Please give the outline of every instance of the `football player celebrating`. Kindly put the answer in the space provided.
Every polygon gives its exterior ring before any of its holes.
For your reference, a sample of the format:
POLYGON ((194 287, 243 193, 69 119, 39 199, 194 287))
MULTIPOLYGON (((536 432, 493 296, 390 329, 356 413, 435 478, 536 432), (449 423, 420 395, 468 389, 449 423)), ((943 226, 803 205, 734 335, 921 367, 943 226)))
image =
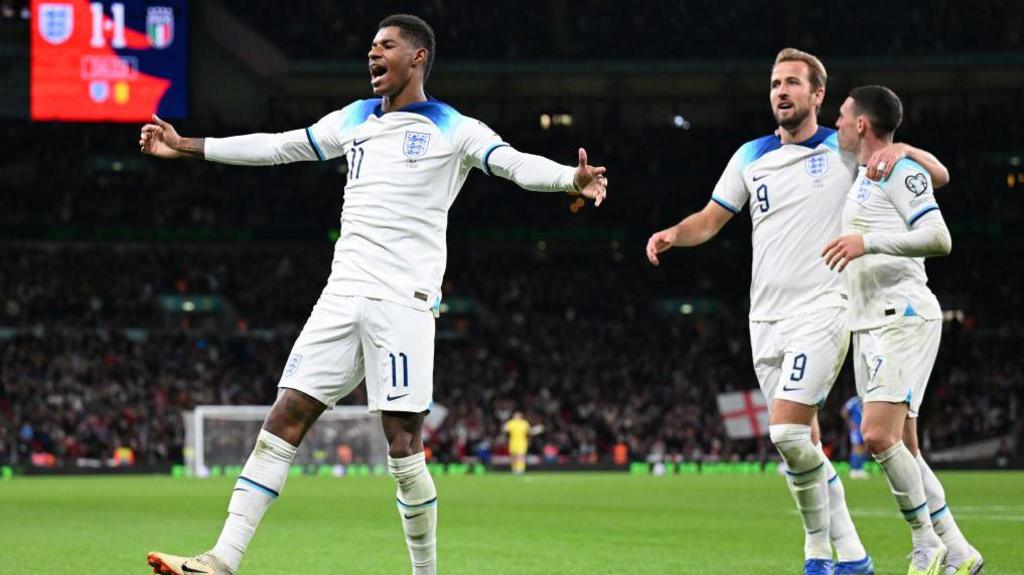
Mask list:
MULTIPOLYGON (((917 416, 938 351, 942 328, 942 312, 936 297, 927 286, 924 257, 947 255, 951 249, 951 238, 935 198, 928 170, 910 159, 900 159, 889 179, 877 183, 864 175, 865 167, 847 194, 842 218, 844 235, 828 242, 822 254, 829 266, 841 272, 848 284, 855 376, 858 393, 863 399, 862 433, 868 449, 884 471, 901 511, 912 529, 913 548, 908 573, 912 575, 954 574, 973 575, 982 569, 983 557, 966 541, 947 506, 943 488, 919 451, 917 437, 917 416)), ((866 86, 853 89, 841 108, 837 124, 840 147, 856 154, 859 162, 866 162, 875 151, 890 144, 902 118, 902 102, 892 90, 881 86, 866 86)))
POLYGON ((436 572, 437 491, 426 466, 421 435, 424 418, 432 402, 435 316, 441 305, 441 282, 446 263, 446 233, 448 211, 472 167, 505 178, 528 190, 579 193, 600 205, 606 194, 605 168, 589 166, 585 150, 579 149, 577 167, 566 166, 515 150, 483 124, 426 95, 424 89, 435 55, 435 35, 427 23, 412 15, 393 15, 382 20, 367 57, 374 98, 356 101, 306 128, 275 134, 254 134, 225 138, 184 138, 158 117, 141 129, 140 150, 161 158, 195 157, 223 163, 256 166, 347 157, 348 169, 340 236, 326 287, 294 345, 279 384, 280 391, 232 494, 223 531, 211 551, 191 558, 151 552, 148 560, 157 572, 177 574, 234 574, 268 506, 281 492, 298 445, 323 410, 333 406, 365 378, 369 409, 380 413, 389 448, 388 466, 397 483, 397 504, 415 575, 428 575, 436 572))
MULTIPOLYGON (((651 235, 646 248, 648 259, 657 266, 659 254, 675 246, 690 247, 709 241, 746 204, 751 215, 753 253, 749 321, 754 368, 770 412, 769 435, 786 466, 787 482, 803 521, 805 533, 805 575, 841 573, 873 574, 872 562, 859 539, 846 506, 843 484, 819 444, 816 413, 837 377, 848 350, 847 299, 840 278, 819 264, 820 246, 838 234, 845 192, 856 175, 856 158, 840 152, 835 130, 818 126, 817 115, 825 96, 826 72, 818 57, 788 47, 777 54, 770 81, 770 101, 778 127, 777 133, 744 143, 730 159, 706 207, 675 225, 651 235), (839 561, 833 563, 832 545, 839 561)), ((931 155, 901 144, 879 151, 879 157, 892 158, 908 153, 945 178, 945 168, 931 155)))

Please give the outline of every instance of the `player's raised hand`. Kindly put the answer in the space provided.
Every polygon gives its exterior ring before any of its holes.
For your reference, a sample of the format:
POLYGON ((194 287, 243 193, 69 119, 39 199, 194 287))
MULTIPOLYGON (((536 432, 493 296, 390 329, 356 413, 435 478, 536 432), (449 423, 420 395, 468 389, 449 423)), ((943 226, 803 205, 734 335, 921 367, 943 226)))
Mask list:
POLYGON ((908 156, 909 145, 901 143, 894 143, 888 145, 883 148, 878 150, 873 153, 867 163, 866 175, 869 179, 877 181, 884 181, 890 176, 897 162, 902 159, 908 156))
POLYGON ((596 206, 600 206, 606 196, 607 190, 608 180, 605 175, 606 171, 606 167, 596 167, 588 165, 586 152, 584 148, 580 148, 578 153, 579 155, 579 163, 574 176, 574 183, 578 191, 585 197, 594 200, 596 206))
POLYGON ((864 255, 864 243, 863 236, 859 234, 852 234, 835 238, 828 243, 823 250, 822 257, 826 260, 826 264, 832 269, 841 273, 850 262, 864 255))
POLYGON ((651 235, 646 246, 646 253, 649 260, 653 265, 657 266, 661 263, 658 258, 658 254, 662 253, 673 247, 677 238, 678 234, 676 226, 662 230, 651 235))
POLYGON ((189 155, 181 148, 184 138, 180 137, 172 125, 164 121, 154 114, 152 118, 153 122, 145 124, 141 129, 139 143, 141 152, 161 158, 177 158, 189 155))

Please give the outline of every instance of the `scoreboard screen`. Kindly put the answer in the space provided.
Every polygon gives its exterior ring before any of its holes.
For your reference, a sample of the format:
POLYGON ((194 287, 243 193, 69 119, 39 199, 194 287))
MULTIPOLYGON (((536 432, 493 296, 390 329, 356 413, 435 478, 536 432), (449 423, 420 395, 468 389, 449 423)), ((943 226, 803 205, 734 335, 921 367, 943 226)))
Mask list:
POLYGON ((187 107, 187 0, 54 1, 31 0, 31 118, 35 120, 136 122, 146 120, 154 113, 167 118, 184 117, 187 107))

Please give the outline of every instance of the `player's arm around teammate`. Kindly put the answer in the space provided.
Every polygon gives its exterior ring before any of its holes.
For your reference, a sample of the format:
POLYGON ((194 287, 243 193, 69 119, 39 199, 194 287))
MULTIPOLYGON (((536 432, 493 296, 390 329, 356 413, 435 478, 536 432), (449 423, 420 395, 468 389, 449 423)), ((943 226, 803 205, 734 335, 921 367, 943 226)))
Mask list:
POLYGON ((928 287, 923 258, 947 255, 953 247, 950 234, 935 198, 929 172, 913 160, 898 160, 890 179, 875 183, 866 176, 872 154, 890 142, 902 119, 902 104, 894 92, 880 85, 855 88, 841 107, 838 122, 840 147, 856 153, 859 163, 869 162, 846 196, 842 235, 827 242, 821 254, 830 268, 844 273, 850 296, 850 322, 854 347, 854 368, 858 393, 864 400, 861 428, 866 445, 887 476, 893 494, 912 532, 913 550, 908 574, 935 573, 941 566, 945 573, 973 574, 980 570, 984 560, 960 533, 945 502, 944 491, 917 449, 916 418, 938 350, 942 326, 941 307, 928 287))

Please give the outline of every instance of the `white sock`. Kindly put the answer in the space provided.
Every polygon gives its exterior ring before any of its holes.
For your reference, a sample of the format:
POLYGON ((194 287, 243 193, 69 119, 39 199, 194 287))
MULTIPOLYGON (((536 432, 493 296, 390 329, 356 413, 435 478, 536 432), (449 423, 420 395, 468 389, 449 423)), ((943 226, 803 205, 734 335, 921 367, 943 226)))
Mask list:
POLYGON ((769 426, 770 437, 786 464, 787 484, 795 500, 803 521, 805 532, 805 558, 810 559, 832 559, 832 552, 829 536, 829 495, 824 469, 823 457, 811 441, 811 426, 794 424, 777 424, 769 426))
POLYGON ((914 548, 941 546, 941 539, 936 535, 931 523, 920 470, 916 461, 901 440, 882 453, 873 455, 884 471, 893 494, 905 519, 911 527, 914 548))
POLYGON ((235 485, 229 504, 227 520, 212 553, 235 572, 265 512, 273 500, 277 498, 285 483, 288 471, 297 449, 284 440, 265 430, 260 430, 254 449, 235 485))
POLYGON ((952 514, 947 505, 943 486, 919 452, 916 459, 922 478, 923 485, 934 530, 938 535, 954 557, 966 557, 970 552, 970 546, 960 530, 952 514))
POLYGON ((388 466, 398 485, 397 496, 398 509, 413 567, 412 575, 435 575, 436 569, 437 494, 432 478, 427 468, 424 453, 422 452, 403 458, 388 458, 388 466))
POLYGON ((859 537, 849 512, 845 499, 845 489, 834 467, 822 450, 821 443, 815 446, 821 454, 824 464, 825 477, 828 485, 830 514, 829 533, 832 544, 836 551, 838 561, 843 562, 859 561, 866 557, 867 553, 859 537))

